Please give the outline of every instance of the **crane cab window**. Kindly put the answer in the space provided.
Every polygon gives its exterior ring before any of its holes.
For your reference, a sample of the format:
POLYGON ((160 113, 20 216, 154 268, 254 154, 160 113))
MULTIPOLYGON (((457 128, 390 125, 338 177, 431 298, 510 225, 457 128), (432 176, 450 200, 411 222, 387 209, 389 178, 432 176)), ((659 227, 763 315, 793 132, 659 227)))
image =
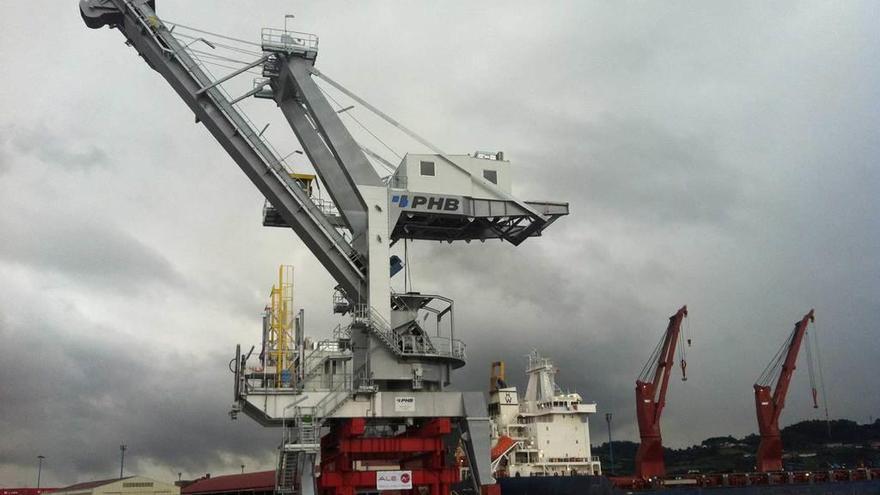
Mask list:
POLYGON ((435 176, 435 163, 428 161, 420 161, 420 175, 425 176, 435 176))
POLYGON ((497 172, 496 170, 483 170, 483 177, 490 182, 497 185, 498 181, 497 172))

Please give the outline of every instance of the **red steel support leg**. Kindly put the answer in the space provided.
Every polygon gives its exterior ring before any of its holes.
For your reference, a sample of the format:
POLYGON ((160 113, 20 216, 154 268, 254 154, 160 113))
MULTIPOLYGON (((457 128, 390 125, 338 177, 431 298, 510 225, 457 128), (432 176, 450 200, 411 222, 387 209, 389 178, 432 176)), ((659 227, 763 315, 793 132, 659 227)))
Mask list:
POLYGON ((336 424, 321 442, 321 474, 319 485, 322 495, 353 495, 357 489, 376 489, 376 471, 355 470, 354 463, 358 461, 376 461, 386 465, 395 465, 404 470, 412 470, 413 493, 419 493, 419 487, 425 487, 433 495, 449 495, 453 484, 460 480, 456 465, 447 466, 443 438, 452 432, 451 420, 447 418, 435 418, 409 430, 403 434, 391 437, 364 437, 366 422, 362 417, 336 424))

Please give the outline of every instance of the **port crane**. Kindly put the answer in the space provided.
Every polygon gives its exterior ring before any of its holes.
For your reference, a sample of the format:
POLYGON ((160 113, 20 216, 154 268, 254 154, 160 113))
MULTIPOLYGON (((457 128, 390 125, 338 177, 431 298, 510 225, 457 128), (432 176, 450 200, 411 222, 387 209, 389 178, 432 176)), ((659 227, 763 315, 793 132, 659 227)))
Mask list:
MULTIPOLYGON (((280 29, 263 29, 256 58, 221 77, 214 77, 195 47, 203 44, 214 50, 222 44, 199 35, 181 38, 184 26, 165 21, 156 14, 156 0, 80 0, 80 11, 86 26, 96 29, 106 26, 119 30, 148 65, 159 73, 266 198, 263 225, 292 229, 338 284, 333 300, 333 313, 350 316, 350 323, 333 332, 344 359, 311 363, 301 351, 288 360, 273 359, 272 363, 289 363, 290 370, 254 373, 239 350, 233 362, 235 378, 233 415, 243 412, 265 426, 280 426, 285 433, 279 451, 277 492, 292 494, 351 494, 358 490, 374 490, 390 480, 437 495, 448 495, 460 472, 448 450, 460 442, 469 464, 471 481, 476 490, 494 485, 490 467, 490 440, 487 407, 482 391, 450 391, 451 371, 465 365, 465 345, 455 334, 452 300, 441 295, 393 291, 390 280, 401 264, 389 251, 397 241, 429 240, 445 242, 499 239, 517 245, 540 233, 568 212, 568 203, 524 201, 511 195, 510 167, 502 153, 446 154, 315 68, 319 48, 317 35, 280 29), (407 154, 391 176, 381 178, 369 160, 377 157, 351 136, 337 112, 315 80, 321 79, 430 149, 430 154, 407 154), (290 167, 241 109, 242 102, 252 97, 273 101, 282 112, 330 198, 329 204, 315 199, 290 167), (227 82, 253 71, 261 71, 251 90, 235 98, 224 89, 227 82), (401 468, 384 479, 375 471, 358 469, 364 461, 401 468), (427 315, 436 320, 437 332, 427 332, 427 315), (325 370, 322 383, 309 378, 325 370)), ((301 342, 304 320, 301 311, 290 324, 296 329, 290 341, 301 342)))
MULTIPOLYGON (((806 336, 809 323, 815 321, 814 312, 812 308, 801 320, 796 323, 792 332, 759 378, 754 387, 756 410, 760 436, 760 440, 757 456, 757 470, 761 472, 782 471, 782 444, 779 421, 791 380, 794 373, 799 352, 806 336), (776 376, 776 387, 769 386, 776 376)), ((818 408, 817 395, 809 342, 807 338, 806 343, 813 404, 813 408, 818 408)))
MULTIPOLYGON (((674 367, 676 346, 681 337, 681 324, 688 313, 687 306, 683 306, 670 318, 666 331, 644 367, 636 383, 636 409, 640 438, 640 442, 635 461, 636 477, 648 479, 665 475, 665 465, 660 427, 660 418, 666 402, 666 396, 673 365, 674 367)), ((682 379, 686 381, 686 362, 682 354, 680 362, 682 373, 682 379)))

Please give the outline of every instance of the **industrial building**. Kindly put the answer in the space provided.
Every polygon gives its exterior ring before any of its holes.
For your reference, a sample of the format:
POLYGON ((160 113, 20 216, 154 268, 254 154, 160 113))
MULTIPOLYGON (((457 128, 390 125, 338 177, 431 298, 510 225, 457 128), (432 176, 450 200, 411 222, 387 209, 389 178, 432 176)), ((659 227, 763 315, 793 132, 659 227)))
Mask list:
POLYGON ((0 488, 0 495, 41 495, 45 493, 50 493, 55 491, 55 488, 0 488))
POLYGON ((180 491, 181 495, 272 495, 275 489, 275 470, 212 477, 208 475, 182 487, 180 491))
POLYGON ((57 489, 54 493, 62 495, 180 495, 180 488, 172 484, 161 482, 141 476, 131 476, 127 477, 84 482, 57 489))

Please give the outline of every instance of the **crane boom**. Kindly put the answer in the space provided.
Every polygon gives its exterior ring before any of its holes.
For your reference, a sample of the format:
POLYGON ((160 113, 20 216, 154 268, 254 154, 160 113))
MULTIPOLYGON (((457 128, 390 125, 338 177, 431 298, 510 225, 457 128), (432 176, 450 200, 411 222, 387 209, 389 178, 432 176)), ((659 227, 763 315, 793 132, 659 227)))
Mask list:
MULTIPOLYGON (((683 306, 669 318, 669 323, 662 340, 643 370, 642 375, 636 382, 636 411, 641 440, 636 458, 636 476, 647 479, 666 474, 660 427, 660 418, 663 410, 675 355, 676 345, 680 337, 681 323, 688 313, 687 306, 683 306)), ((684 360, 681 367, 684 371, 684 360)))
MULTIPOLYGON (((805 336, 809 322, 814 322, 814 312, 812 308, 801 320, 796 323, 793 331, 784 347, 785 353, 783 358, 773 360, 754 386, 757 418, 761 440, 759 446, 757 456, 757 469, 762 472, 778 471, 782 470, 782 444, 779 426, 779 420, 796 366, 796 361, 805 336), (771 391, 770 383, 773 373, 778 369, 779 373, 775 386, 771 391), (781 368, 777 367, 781 361, 781 368)), ((814 408, 816 394, 813 388, 814 408)))
POLYGON ((119 29, 130 43, 152 68, 161 74, 195 114, 197 121, 203 124, 298 235, 321 263, 348 294, 357 294, 364 291, 366 279, 358 252, 344 240, 324 214, 290 176, 277 156, 267 145, 245 117, 233 106, 186 50, 156 16, 151 1, 103 0, 97 4, 82 3, 81 8, 88 27, 97 28, 109 24, 119 29))

